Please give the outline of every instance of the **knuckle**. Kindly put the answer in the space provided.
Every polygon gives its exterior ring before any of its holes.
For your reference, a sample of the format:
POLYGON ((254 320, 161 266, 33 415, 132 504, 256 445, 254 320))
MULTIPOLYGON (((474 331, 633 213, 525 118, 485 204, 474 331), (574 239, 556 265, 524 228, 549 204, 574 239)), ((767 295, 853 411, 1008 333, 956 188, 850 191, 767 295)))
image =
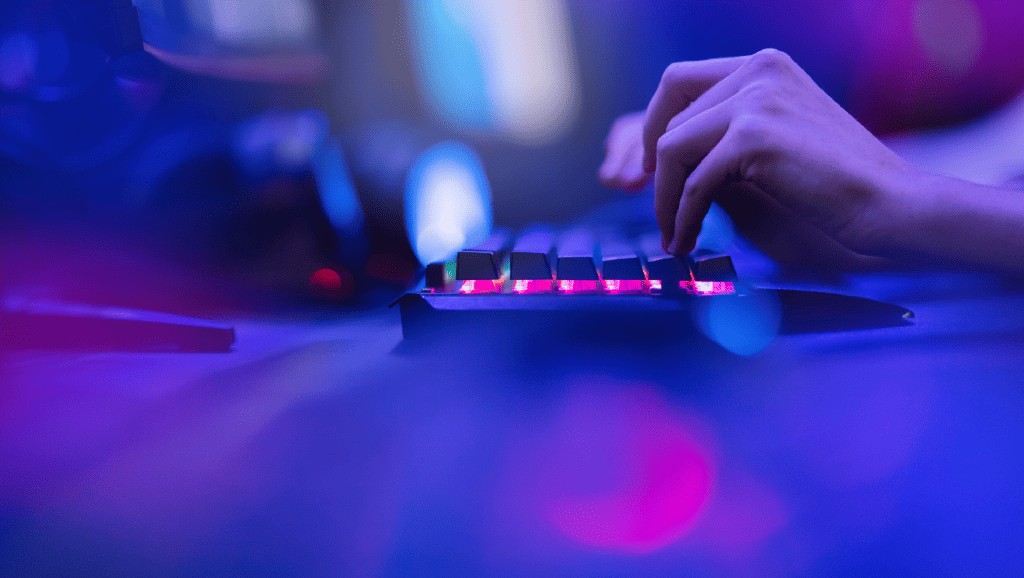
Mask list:
POLYGON ((740 92, 747 107, 751 110, 763 113, 769 116, 780 116, 785 112, 787 100, 783 95, 784 90, 777 83, 762 81, 755 81, 745 86, 740 92))
POLYGON ((752 67, 756 70, 762 73, 770 72, 775 73, 781 72, 789 69, 793 62, 789 55, 782 51, 772 48, 766 48, 752 55, 750 61, 752 67))
POLYGON ((674 83, 683 76, 686 66, 686 62, 675 62, 668 65, 664 71, 661 80, 661 85, 670 85, 674 83))
POLYGON ((777 164, 778 159, 776 155, 778 147, 770 132, 765 129, 755 129, 755 131, 748 134, 738 132, 733 135, 738 164, 735 168, 734 179, 739 181, 760 182, 767 178, 773 166, 777 164))
POLYGON ((667 158, 672 152, 672 143, 667 133, 657 139, 656 148, 656 152, 658 159, 667 158))
POLYGON ((778 148, 777 143, 772 131, 772 123, 757 115, 745 115, 737 118, 731 126, 726 137, 728 141, 728 148, 733 151, 739 164, 734 175, 734 179, 756 182, 765 175, 766 168, 774 162, 772 158, 778 148))
POLYGON ((701 194, 701 186, 703 181, 701 173, 695 170, 687 179, 683 186, 680 204, 683 205, 688 205, 695 202, 701 194))
POLYGON ((769 133, 768 123, 760 116, 753 114, 743 114, 736 117, 733 121, 730 127, 734 137, 746 148, 751 144, 765 142, 769 133))
POLYGON ((666 128, 666 132, 669 132, 681 125, 686 121, 689 117, 688 111, 684 110, 674 116, 669 122, 666 128))
POLYGON ((739 95, 745 103, 759 103, 764 101, 770 97, 773 91, 769 84, 763 80, 755 80, 743 86, 739 91, 739 95))
POLYGON ((770 173, 770 162, 767 158, 767 151, 761 153, 748 155, 742 158, 738 170, 737 179, 753 183, 760 183, 767 179, 770 173))

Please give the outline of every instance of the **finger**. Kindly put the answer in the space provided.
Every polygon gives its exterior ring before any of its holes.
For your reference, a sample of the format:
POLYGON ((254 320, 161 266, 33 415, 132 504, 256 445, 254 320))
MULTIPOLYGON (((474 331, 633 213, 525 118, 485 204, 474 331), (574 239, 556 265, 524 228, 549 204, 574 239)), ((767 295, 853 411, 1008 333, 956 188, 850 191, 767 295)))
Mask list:
POLYGON ((642 150, 638 143, 636 147, 631 147, 621 167, 612 174, 606 174, 602 172, 599 176, 602 184, 609 187, 617 188, 631 192, 636 192, 644 188, 650 181, 653 175, 643 171, 641 166, 642 150))
POLYGON ((691 62, 681 62, 672 64, 666 69, 646 111, 643 130, 644 153, 643 167, 646 172, 654 172, 656 165, 657 141, 663 135, 670 120, 713 86, 736 71, 749 57, 743 56, 691 62))
POLYGON ((738 158, 727 139, 723 138, 704 158, 690 174, 684 186, 675 217, 673 236, 666 249, 670 254, 685 255, 692 251, 702 227, 703 221, 709 210, 717 192, 723 189, 735 180, 732 175, 737 174, 738 158))
POLYGON ((622 186, 621 180, 624 168, 635 154, 635 149, 640 147, 642 112, 636 112, 619 117, 613 124, 605 143, 606 157, 599 171, 599 177, 603 183, 609 186, 622 186))
POLYGON ((700 114, 662 136, 658 143, 658 161, 655 173, 655 214, 662 233, 663 246, 667 247, 675 236, 676 218, 685 186, 691 171, 701 163, 711 150, 715 148, 726 133, 730 124, 733 104, 731 100, 700 114))
POLYGON ((765 49, 751 56, 734 72, 706 91, 671 119, 666 127, 666 132, 686 122, 691 118, 738 94, 744 94, 747 104, 762 104, 777 91, 777 83, 773 78, 784 74, 788 75, 797 74, 805 76, 807 82, 814 83, 786 54, 774 49, 765 49))
POLYGON ((623 167, 620 175, 622 183, 621 187, 631 192, 636 192, 644 188, 650 181, 653 176, 642 169, 642 161, 643 149, 639 144, 632 149, 626 163, 623 167))
MULTIPOLYGON (((719 105, 739 95, 757 90, 762 85, 752 82, 752 72, 742 67, 709 89, 671 119, 666 127, 667 132, 685 124, 692 119, 719 105)), ((761 97, 752 94, 746 95, 756 99, 761 97)))
POLYGON ((603 183, 610 186, 619 186, 621 180, 624 174, 625 169, 632 156, 635 156, 635 151, 640 148, 640 143, 635 138, 631 143, 625 139, 618 138, 610 145, 608 153, 604 162, 599 169, 599 176, 603 183))

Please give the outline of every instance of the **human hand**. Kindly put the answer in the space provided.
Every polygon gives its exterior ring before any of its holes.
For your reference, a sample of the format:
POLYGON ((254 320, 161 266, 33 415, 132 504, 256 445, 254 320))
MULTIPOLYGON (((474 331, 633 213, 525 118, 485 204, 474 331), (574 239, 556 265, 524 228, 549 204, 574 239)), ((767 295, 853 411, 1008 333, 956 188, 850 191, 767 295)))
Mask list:
MULTIPOLYGON (((673 64, 666 70, 645 114, 642 132, 644 172, 654 173, 657 217, 665 248, 671 253, 684 254, 692 250, 703 219, 714 199, 733 216, 739 228, 770 254, 805 252, 827 264, 832 257, 864 261, 864 255, 877 254, 878 230, 899 219, 892 191, 907 190, 919 172, 886 147, 819 88, 785 53, 768 49, 750 56, 673 64)), ((792 262, 800 257, 790 254, 779 260, 792 262)))
POLYGON ((642 134, 645 111, 639 111, 623 115, 614 121, 605 142, 605 159, 598 172, 600 182, 606 186, 618 188, 636 193, 650 182, 651 175, 642 169, 642 161, 644 152, 642 134))

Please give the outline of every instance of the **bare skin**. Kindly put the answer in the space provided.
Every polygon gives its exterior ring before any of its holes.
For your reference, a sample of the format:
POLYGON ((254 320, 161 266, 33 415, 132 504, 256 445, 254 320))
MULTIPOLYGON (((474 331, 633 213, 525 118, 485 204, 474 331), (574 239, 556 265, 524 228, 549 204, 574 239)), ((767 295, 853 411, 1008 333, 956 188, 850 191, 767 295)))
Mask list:
POLYGON ((598 176, 606 185, 635 191, 654 179, 657 218, 666 251, 680 255, 691 251, 711 202, 716 201, 730 213, 740 230, 775 258, 785 263, 825 270, 865 270, 900 265, 947 265, 952 263, 1024 276, 1024 196, 1019 192, 928 174, 903 160, 869 132, 816 85, 784 52, 765 50, 750 56, 678 63, 669 66, 646 111, 623 116, 613 125, 606 143, 607 154, 598 176))

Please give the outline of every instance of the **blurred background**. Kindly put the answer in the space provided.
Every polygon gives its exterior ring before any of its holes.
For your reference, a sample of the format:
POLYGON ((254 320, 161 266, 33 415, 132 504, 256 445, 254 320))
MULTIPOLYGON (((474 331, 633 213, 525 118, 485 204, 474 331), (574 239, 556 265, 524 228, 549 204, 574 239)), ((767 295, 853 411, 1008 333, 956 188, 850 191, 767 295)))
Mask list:
POLYGON ((346 307, 380 303, 410 285, 426 261, 439 260, 483 239, 494 225, 516 228, 537 221, 565 224, 621 195, 597 185, 606 131, 616 116, 645 107, 666 65, 675 61, 748 54, 769 46, 786 51, 835 99, 878 135, 949 126, 980 117, 1013 99, 1024 81, 1024 39, 1020 34, 1024 4, 989 0, 899 1, 842 0, 825 3, 802 0, 747 1, 397 0, 356 3, 317 0, 134 0, 36 0, 6 0, 0 7, 0 286, 7 292, 191 313, 258 309, 286 302, 335 303, 346 307))
MULTIPOLYGON (((933 169, 994 182, 1023 173, 1024 2, 986 0, 629 0, 0 0, 0 313, 7 297, 33 297, 228 318, 239 332, 232 352, 0 351, 0 576, 962 576, 1015 576, 1024 562, 1024 426, 1023 299, 986 278, 928 273, 864 276, 842 290, 905 305, 918 315, 908 327, 786 337, 756 356, 702 338, 658 344, 649 335, 599 334, 552 344, 552 337, 500 347, 402 341, 397 312, 380 307, 414 284, 424 265, 483 239, 493 227, 573 223, 595 210, 614 220, 650 199, 605 189, 596 182, 606 133, 615 117, 645 108, 666 66, 675 61, 748 54, 769 46, 786 51, 836 100, 910 159, 915 146, 959 142, 959 148, 914 158, 933 169)), ((749 336, 749 317, 709 307, 700 323, 720 321, 749 336)))

